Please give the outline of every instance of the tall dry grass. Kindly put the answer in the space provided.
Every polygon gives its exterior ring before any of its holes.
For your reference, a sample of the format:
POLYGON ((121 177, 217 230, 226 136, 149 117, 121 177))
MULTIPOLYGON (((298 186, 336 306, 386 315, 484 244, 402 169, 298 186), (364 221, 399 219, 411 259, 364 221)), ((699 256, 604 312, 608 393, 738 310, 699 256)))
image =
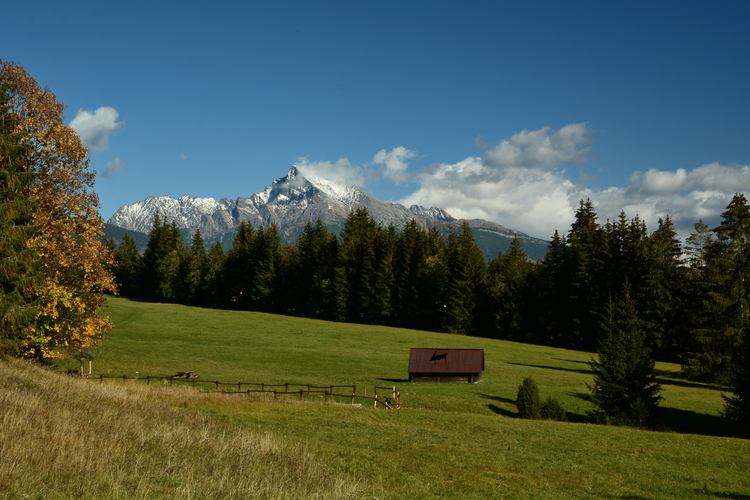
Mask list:
POLYGON ((328 473, 311 452, 290 441, 258 429, 252 429, 176 407, 175 403, 207 396, 181 390, 132 385, 99 384, 54 372, 25 361, 0 359, 0 498, 148 499, 157 498, 182 499, 294 499, 299 498, 340 499, 361 497, 362 487, 357 481, 328 473))

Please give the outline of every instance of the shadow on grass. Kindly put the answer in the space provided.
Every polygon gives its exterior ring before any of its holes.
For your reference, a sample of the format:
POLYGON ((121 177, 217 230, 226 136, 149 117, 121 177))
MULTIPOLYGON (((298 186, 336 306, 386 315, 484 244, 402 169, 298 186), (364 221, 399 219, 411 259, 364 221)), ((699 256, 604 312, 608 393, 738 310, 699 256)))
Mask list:
POLYGON ((589 362, 587 361, 574 360, 559 358, 551 358, 558 361, 560 361, 579 364, 589 365, 589 362))
POLYGON ((516 363, 509 362, 506 364, 518 366, 523 366, 560 371, 572 372, 586 374, 593 374, 592 370, 584 370, 551 366, 539 365, 528 364, 516 363))
POLYGON ((385 381, 383 382, 402 383, 409 383, 409 379, 386 378, 379 378, 376 380, 385 381))
MULTIPOLYGON (((679 433, 709 435, 715 436, 730 437, 737 435, 737 429, 733 424, 720 416, 666 407, 660 407, 660 423, 657 430, 671 431, 679 433)), ((593 400, 589 393, 570 391, 566 394, 592 404, 593 400)), ((592 420, 584 415, 569 414, 569 421, 574 422, 589 422, 592 420)))
POLYGON ((666 429, 676 432, 728 437, 735 436, 737 430, 734 425, 726 419, 718 415, 712 415, 690 411, 671 408, 663 407, 660 409, 664 425, 666 429))
POLYGON ((695 492, 700 495, 704 495, 710 498, 732 499, 735 500, 750 500, 750 494, 740 493, 730 493, 715 491, 710 490, 706 488, 695 490, 695 492))
MULTIPOLYGON (((696 494, 703 496, 704 495, 710 498, 730 499, 739 500, 750 500, 750 495, 741 493, 728 493, 712 491, 705 489, 701 489, 697 490, 694 490, 696 494)), ((623 500, 645 500, 653 497, 645 497, 638 495, 625 495, 623 496, 612 496, 608 498, 615 498, 623 500)))
POLYGON ((722 391, 728 391, 726 387, 716 384, 696 382, 680 377, 675 377, 675 372, 663 370, 654 369, 653 372, 656 378, 655 380, 660 384, 666 385, 670 385, 689 388, 695 388, 722 391))
MULTIPOLYGON (((499 415, 512 418, 518 418, 518 414, 508 410, 501 408, 494 404, 489 404, 488 407, 490 410, 499 415)), ((480 397, 485 399, 504 403, 508 404, 515 405, 515 401, 510 399, 492 395, 477 393, 480 397)))

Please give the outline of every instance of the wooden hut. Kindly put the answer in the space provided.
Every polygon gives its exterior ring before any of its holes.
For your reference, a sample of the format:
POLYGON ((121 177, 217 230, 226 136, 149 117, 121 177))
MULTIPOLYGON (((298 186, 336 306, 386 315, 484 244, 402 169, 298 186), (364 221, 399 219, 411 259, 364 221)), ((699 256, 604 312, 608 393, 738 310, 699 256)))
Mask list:
POLYGON ((422 348, 412 348, 410 352, 409 369, 409 382, 440 382, 477 383, 481 382, 484 369, 484 349, 444 349, 422 348))

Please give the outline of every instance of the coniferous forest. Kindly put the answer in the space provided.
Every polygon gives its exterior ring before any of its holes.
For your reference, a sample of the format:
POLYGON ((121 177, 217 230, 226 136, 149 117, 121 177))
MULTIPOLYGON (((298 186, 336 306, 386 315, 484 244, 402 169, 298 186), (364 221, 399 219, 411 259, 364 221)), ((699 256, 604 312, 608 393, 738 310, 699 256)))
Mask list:
POLYGON ((668 215, 652 232, 637 216, 630 220, 624 212, 614 221, 601 222, 591 201, 581 201, 567 234, 554 233, 545 259, 530 262, 516 239, 507 251, 486 263, 467 223, 443 235, 435 229, 425 231, 412 221, 400 228, 379 226, 365 209, 352 210, 339 238, 319 222, 307 224, 296 245, 282 246, 277 229, 241 224, 228 252, 217 243, 207 250, 199 231, 187 248, 175 223, 157 215, 144 254, 140 255, 134 241, 127 234, 115 252, 117 265, 115 272, 122 295, 207 307, 251 310, 298 315, 329 320, 386 325, 557 346, 593 352, 614 347, 603 345, 612 311, 624 310, 635 320, 649 359, 682 363, 686 377, 730 386, 737 397, 727 399, 727 412, 748 415, 747 336, 750 279, 750 206, 744 194, 736 194, 722 215, 720 226, 711 229, 700 220, 683 247, 668 215))

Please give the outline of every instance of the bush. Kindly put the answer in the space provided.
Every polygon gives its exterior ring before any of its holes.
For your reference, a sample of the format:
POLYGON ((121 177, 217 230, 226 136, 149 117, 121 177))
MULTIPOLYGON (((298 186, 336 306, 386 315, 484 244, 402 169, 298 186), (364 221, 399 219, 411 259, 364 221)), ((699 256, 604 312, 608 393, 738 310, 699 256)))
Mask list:
POLYGON ((541 416, 541 403, 538 386, 532 377, 526 377, 518 388, 516 403, 520 418, 539 419, 541 416))
POLYGON ((567 414, 565 410, 559 401, 552 397, 548 397, 541 405, 541 418, 546 419, 559 421, 563 421, 567 419, 567 414))

